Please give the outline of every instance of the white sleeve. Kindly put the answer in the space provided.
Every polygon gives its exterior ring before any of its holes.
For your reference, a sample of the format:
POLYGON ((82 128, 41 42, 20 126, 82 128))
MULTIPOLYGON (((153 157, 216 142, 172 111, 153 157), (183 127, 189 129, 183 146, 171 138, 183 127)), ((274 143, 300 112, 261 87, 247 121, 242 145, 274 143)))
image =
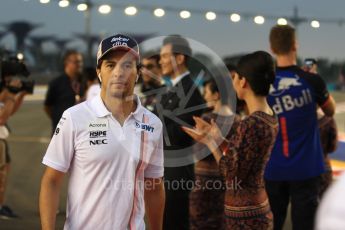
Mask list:
POLYGON ((163 132, 161 128, 160 131, 160 136, 157 144, 156 145, 155 149, 154 149, 148 164, 144 172, 144 177, 147 178, 159 178, 163 177, 164 173, 164 167, 163 142, 163 132))
POLYGON ((58 124, 44 157, 42 163, 56 170, 63 172, 67 172, 70 166, 70 164, 73 158, 74 152, 75 135, 75 131, 71 117, 70 113, 67 111, 65 111, 62 116, 58 124))

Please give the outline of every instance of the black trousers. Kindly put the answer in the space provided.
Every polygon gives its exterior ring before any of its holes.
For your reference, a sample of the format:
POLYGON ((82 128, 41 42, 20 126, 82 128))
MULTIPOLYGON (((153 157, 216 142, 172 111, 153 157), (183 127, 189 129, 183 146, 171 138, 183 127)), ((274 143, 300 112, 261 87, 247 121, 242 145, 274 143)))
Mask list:
POLYGON ((313 230, 314 226, 315 216, 319 202, 320 176, 305 180, 297 181, 272 181, 266 180, 266 189, 269 199, 270 206, 274 216, 274 230, 282 230, 286 218, 288 206, 291 201, 291 216, 292 220, 293 230, 313 230))
POLYGON ((164 216, 164 220, 163 229, 166 230, 188 230, 189 228, 189 197, 190 191, 166 191, 166 196, 164 216))

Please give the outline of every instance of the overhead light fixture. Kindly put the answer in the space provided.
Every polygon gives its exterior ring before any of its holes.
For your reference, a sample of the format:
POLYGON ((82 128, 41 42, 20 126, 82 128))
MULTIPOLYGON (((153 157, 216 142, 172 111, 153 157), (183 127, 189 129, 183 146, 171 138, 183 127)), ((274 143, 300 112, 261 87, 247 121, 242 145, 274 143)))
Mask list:
POLYGON ((85 3, 81 3, 77 5, 77 10, 80 11, 86 11, 88 9, 88 5, 85 3))
POLYGON ((180 12, 180 17, 183 19, 187 19, 191 17, 191 13, 188 11, 184 10, 180 12))
POLYGON ((155 12, 153 12, 156 17, 163 17, 165 15, 165 11, 163 9, 159 8, 158 8, 153 11, 155 12))
POLYGON ((254 22, 257 24, 261 24, 259 25, 264 24, 265 20, 263 16, 257 16, 254 18, 254 22))
POLYGON ((280 18, 277 20, 277 24, 280 25, 287 25, 288 23, 286 19, 284 18, 280 18))
POLYGON ((230 15, 230 20, 233 22, 239 22, 241 20, 241 16, 239 14, 235 13, 234 13, 230 15))
POLYGON ((125 9, 125 14, 131 16, 135 15, 137 12, 137 8, 133 6, 130 6, 125 9))
POLYGON ((320 24, 319 21, 315 20, 311 21, 310 25, 314 28, 320 28, 320 24))
POLYGON ((216 19, 216 14, 214 12, 210 11, 211 12, 207 12, 205 15, 206 19, 211 21, 216 19))
POLYGON ((40 0, 40 3, 45 4, 49 3, 51 1, 49 0, 40 0))
POLYGON ((104 4, 104 5, 99 6, 98 11, 102 14, 109 14, 111 11, 111 6, 109 5, 104 4))
POLYGON ((60 2, 58 3, 60 7, 64 8, 69 6, 69 4, 70 4, 68 0, 60 0, 62 1, 58 1, 60 2))

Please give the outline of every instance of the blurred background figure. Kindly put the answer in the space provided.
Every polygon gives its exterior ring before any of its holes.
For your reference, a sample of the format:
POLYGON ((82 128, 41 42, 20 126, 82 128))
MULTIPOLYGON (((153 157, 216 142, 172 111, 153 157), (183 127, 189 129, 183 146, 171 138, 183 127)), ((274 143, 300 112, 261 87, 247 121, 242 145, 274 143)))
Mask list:
POLYGON ((336 88, 336 89, 341 91, 345 91, 345 64, 340 70, 338 81, 336 88))
POLYGON ((88 100, 94 97, 99 95, 101 90, 100 82, 97 75, 96 69, 92 67, 86 67, 83 72, 83 79, 85 79, 86 83, 85 89, 86 95, 86 100, 88 100))
MULTIPOLYGON (((177 35, 171 35, 164 38, 160 53, 160 63, 163 76, 169 76, 172 84, 164 94, 160 98, 157 103, 155 112, 162 121, 164 128, 164 159, 166 163, 170 159, 175 159, 179 158, 187 161, 188 159, 193 157, 189 149, 195 142, 182 129, 182 124, 194 125, 193 116, 199 116, 203 113, 205 104, 196 84, 194 82, 188 67, 188 62, 192 55, 192 50, 187 40, 181 36, 177 35), (173 111, 182 111, 178 115, 173 111)), ((164 230, 185 230, 189 229, 189 195, 192 188, 187 184, 194 183, 194 164, 191 163, 184 166, 174 167, 165 167, 164 171, 166 198, 164 217, 164 230), (178 184, 177 188, 173 186, 176 181, 178 184)))
MULTIPOLYGON (((225 188, 223 176, 220 174, 218 164, 209 150, 206 146, 200 143, 198 143, 193 146, 193 153, 198 162, 195 165, 195 180, 197 185, 190 194, 190 229, 195 230, 212 230, 210 229, 219 230, 224 229, 224 204, 225 188), (209 185, 218 185, 216 186, 207 186, 209 185)), ((215 80, 211 79, 204 83, 204 98, 210 110, 202 115, 202 119, 208 122, 215 121, 218 127, 221 127, 223 136, 229 139, 231 134, 230 130, 234 120, 239 121, 239 117, 234 115, 227 103, 227 99, 220 92, 215 80)))
POLYGON ((30 74, 23 62, 22 62, 15 58, 10 58, 10 60, 2 60, 0 64, 1 68, 0 91, 0 219, 7 219, 16 218, 18 217, 7 204, 5 206, 5 195, 10 167, 11 160, 9 152, 7 139, 10 133, 10 129, 6 124, 10 117, 16 113, 24 100, 25 95, 33 93, 34 84, 28 78, 30 74))
POLYGON ((48 89, 44 103, 44 109, 46 113, 52 122, 52 135, 62 115, 65 110, 80 102, 83 95, 81 84, 81 77, 83 66, 83 60, 82 56, 78 51, 74 50, 67 50, 63 57, 64 72, 58 77, 53 80, 49 83, 48 89))
POLYGON ((164 86, 162 78, 162 74, 160 65, 159 64, 160 57, 159 54, 149 53, 147 53, 141 62, 141 74, 142 78, 141 91, 142 95, 141 99, 142 105, 151 111, 155 110, 154 109, 154 105, 156 104, 157 100, 156 95, 157 97, 157 93, 161 91, 160 88, 164 86))
POLYGON ((321 109, 318 109, 317 113, 318 117, 318 122, 319 126, 321 143, 323 151, 325 168, 325 172, 321 175, 320 190, 319 188, 320 196, 321 199, 323 195, 331 184, 333 180, 333 174, 330 159, 329 154, 333 152, 337 149, 338 138, 338 134, 337 127, 334 117, 327 116, 323 113, 321 109))
MULTIPOLYGON (((323 195, 331 184, 333 180, 333 174, 329 154, 333 152, 337 149, 338 139, 338 132, 336 122, 334 118, 330 116, 326 116, 322 110, 323 109, 317 108, 317 115, 320 134, 320 138, 323 152, 325 171, 320 178, 320 184, 319 195, 321 200, 323 195)), ((303 70, 314 74, 318 74, 318 68, 317 61, 312 58, 307 58, 304 62, 303 70)))

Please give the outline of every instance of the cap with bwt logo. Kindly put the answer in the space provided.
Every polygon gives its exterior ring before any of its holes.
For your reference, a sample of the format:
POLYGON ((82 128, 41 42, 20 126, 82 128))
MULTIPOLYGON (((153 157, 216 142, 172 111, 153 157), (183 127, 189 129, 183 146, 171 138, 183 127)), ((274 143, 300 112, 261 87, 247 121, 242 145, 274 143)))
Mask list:
POLYGON ((139 59, 139 48, 138 44, 135 39, 132 38, 128 36, 120 34, 116 34, 116 35, 111 36, 102 40, 99 45, 97 55, 97 65, 99 64, 99 60, 110 51, 119 50, 124 50, 130 52, 134 55, 139 59))

